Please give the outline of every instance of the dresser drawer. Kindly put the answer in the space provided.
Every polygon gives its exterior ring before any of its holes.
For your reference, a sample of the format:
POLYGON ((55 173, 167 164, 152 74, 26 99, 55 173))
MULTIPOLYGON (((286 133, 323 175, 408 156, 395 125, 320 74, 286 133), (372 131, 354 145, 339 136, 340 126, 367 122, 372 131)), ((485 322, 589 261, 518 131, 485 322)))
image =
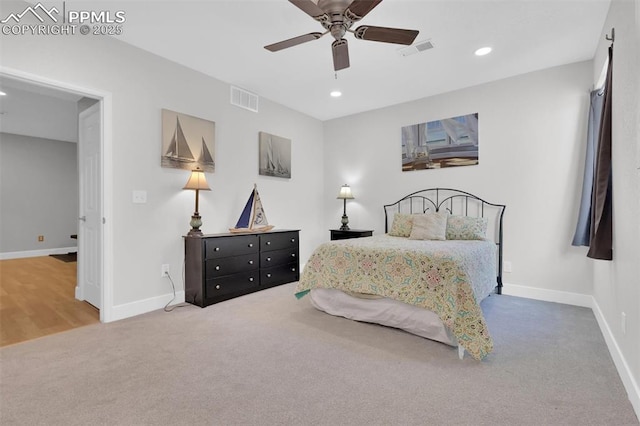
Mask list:
POLYGON ((268 287, 291 282, 298 281, 299 277, 298 262, 293 262, 291 263, 259 270, 261 271, 261 276, 260 285, 263 287, 268 287))
POLYGON ((267 268, 284 264, 295 262, 297 262, 298 258, 298 247, 280 250, 265 252, 260 253, 260 268, 267 268))
POLYGON ((298 232, 283 232, 281 233, 271 233, 263 235, 260 235, 260 245, 261 251, 266 251, 279 250, 289 248, 298 248, 298 232))
POLYGON ((211 259, 253 253, 257 253, 258 251, 259 240, 257 235, 242 235, 240 236, 213 238, 207 239, 205 242, 205 259, 211 259))
POLYGON ((205 260, 205 279, 209 279, 251 270, 258 269, 259 265, 259 253, 254 253, 245 255, 233 257, 209 259, 205 260))
POLYGON ((259 270, 255 270, 217 278, 206 280, 205 290, 206 298, 209 299, 236 293, 242 293, 258 287, 259 277, 259 270))

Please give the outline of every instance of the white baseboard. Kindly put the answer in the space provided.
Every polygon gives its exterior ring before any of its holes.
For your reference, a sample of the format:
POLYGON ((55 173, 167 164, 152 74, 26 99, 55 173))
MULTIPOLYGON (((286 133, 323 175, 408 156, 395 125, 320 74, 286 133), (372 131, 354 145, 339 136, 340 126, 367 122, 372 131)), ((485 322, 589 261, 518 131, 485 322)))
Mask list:
POLYGON ((619 375, 627 392, 630 401, 639 420, 640 418, 640 387, 638 383, 634 378, 627 362, 621 351, 619 346, 599 306, 594 298, 592 298, 592 309, 600 328, 619 375))
POLYGON ((70 252, 76 252, 78 247, 65 247, 63 248, 56 248, 37 250, 10 252, 0 253, 0 260, 5 260, 21 258, 39 257, 44 256, 48 256, 52 254, 66 254, 70 252))
POLYGON ((624 386, 637 417, 640 419, 640 387, 635 379, 623 354, 598 304, 593 296, 568 292, 536 288, 504 283, 502 294, 508 295, 552 302, 591 308, 600 328, 615 366, 624 386))
MULTIPOLYGON (((173 297, 173 293, 163 295, 137 301, 113 306, 110 317, 108 322, 115 321, 135 316, 163 308, 170 302, 173 297)), ((185 299, 185 291, 176 291, 175 300, 171 303, 174 304, 183 303, 185 299)))
POLYGON ((503 284, 502 294, 532 299, 566 304, 576 306, 587 307, 592 308, 593 296, 589 295, 568 292, 524 286, 506 283, 503 284))

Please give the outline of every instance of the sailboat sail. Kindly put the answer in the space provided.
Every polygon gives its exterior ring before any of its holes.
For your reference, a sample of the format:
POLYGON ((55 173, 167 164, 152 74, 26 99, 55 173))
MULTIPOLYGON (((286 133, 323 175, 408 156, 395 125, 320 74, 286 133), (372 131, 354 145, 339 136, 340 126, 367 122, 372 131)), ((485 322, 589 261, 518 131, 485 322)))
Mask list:
POLYGON ((271 140, 270 138, 268 142, 267 153, 267 164, 266 169, 271 173, 275 170, 275 166, 273 160, 273 150, 271 140))
POLYGON ((189 147, 184 134, 180 123, 179 118, 176 117, 176 128, 173 135, 168 148, 165 155, 166 157, 170 157, 173 159, 181 161, 193 161, 194 157, 189 147))
POLYGON ((214 164, 213 156, 211 154, 205 142, 204 137, 202 137, 202 148, 200 156, 198 162, 202 164, 214 164))
POLYGON ((235 227, 230 229, 230 232, 234 233, 251 232, 263 232, 273 229, 274 226, 269 225, 257 189, 257 185, 254 184, 254 187, 235 227))
POLYGON ((262 205, 260 197, 256 189, 254 192, 254 204, 252 225, 260 227, 269 226, 267 218, 262 205))
POLYGON ((252 192, 235 227, 236 229, 241 228, 249 228, 253 209, 253 204, 255 191, 252 192))

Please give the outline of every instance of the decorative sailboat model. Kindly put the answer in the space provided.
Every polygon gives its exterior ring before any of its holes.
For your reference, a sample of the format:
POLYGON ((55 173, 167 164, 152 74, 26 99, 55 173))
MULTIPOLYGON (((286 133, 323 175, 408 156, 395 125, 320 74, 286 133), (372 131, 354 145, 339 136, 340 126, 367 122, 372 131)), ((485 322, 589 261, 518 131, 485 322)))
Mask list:
POLYGON ((274 228, 274 226, 269 225, 257 190, 257 185, 254 183, 254 187, 235 227, 228 230, 232 233, 244 233, 263 232, 268 231, 274 228))

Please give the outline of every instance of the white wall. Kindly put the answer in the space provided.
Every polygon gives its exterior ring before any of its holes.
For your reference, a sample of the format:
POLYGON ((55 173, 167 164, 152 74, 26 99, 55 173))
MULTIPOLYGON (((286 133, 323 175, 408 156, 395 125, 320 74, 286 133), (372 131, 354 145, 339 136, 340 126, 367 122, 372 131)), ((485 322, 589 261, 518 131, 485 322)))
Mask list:
POLYGON ((77 242, 69 236, 77 233, 78 191, 77 144, 69 142, 4 133, 0 133, 0 255, 9 253, 75 247, 77 242), (44 242, 38 242, 38 235, 44 236, 44 242))
POLYGON ((323 180, 323 131, 321 122, 262 98, 258 115, 229 104, 229 85, 125 44, 111 37, 57 36, 2 36, 2 66, 20 73, 29 73, 47 79, 110 94, 112 99, 112 145, 105 147, 114 160, 111 175, 112 200, 107 200, 111 216, 106 218, 112 232, 112 268, 108 273, 112 277, 114 305, 124 307, 171 292, 170 282, 160 277, 160 264, 169 263, 175 282, 181 287, 181 275, 184 251, 182 237, 189 229, 189 220, 194 208, 194 192, 181 190, 189 175, 188 171, 161 168, 161 109, 165 108, 214 121, 216 125, 215 153, 217 166, 215 173, 206 175, 213 191, 201 193, 199 210, 203 218, 204 233, 224 232, 235 224, 255 181, 258 185, 269 222, 279 228, 301 228, 301 257, 306 258, 326 233, 316 225, 323 222, 322 196, 323 180), (288 180, 258 176, 258 131, 266 131, 292 140, 292 178, 288 180), (147 190, 147 204, 132 204, 132 190, 147 190), (55 59, 49 59, 55 51, 55 59))
POLYGON ((594 80, 597 79, 606 57, 610 43, 605 38, 605 34, 611 34, 611 28, 615 27, 615 42, 613 54, 612 152, 613 182, 613 261, 589 261, 594 273, 594 298, 620 350, 622 358, 635 382, 626 386, 635 386, 636 399, 632 399, 637 413, 640 413, 640 221, 640 25, 640 6, 637 1, 613 0, 602 34, 594 63, 594 80), (626 334, 622 330, 622 312, 626 314, 626 334))
MULTIPOLYGON (((504 219, 504 257, 513 264, 513 273, 503 275, 505 283, 591 295, 592 280, 584 249, 570 246, 576 222, 584 157, 589 91, 592 81, 592 65, 590 61, 545 70, 378 110, 325 122, 325 189, 328 199, 336 196, 340 185, 346 183, 351 185, 356 199, 347 203, 351 227, 375 229, 376 233, 384 232, 382 205, 392 202, 413 191, 431 187, 450 187, 466 190, 488 201, 507 204, 504 219), (479 165, 436 170, 401 172, 401 126, 479 112, 479 165)), ((339 225, 341 203, 336 200, 326 208, 327 227, 339 225)))

